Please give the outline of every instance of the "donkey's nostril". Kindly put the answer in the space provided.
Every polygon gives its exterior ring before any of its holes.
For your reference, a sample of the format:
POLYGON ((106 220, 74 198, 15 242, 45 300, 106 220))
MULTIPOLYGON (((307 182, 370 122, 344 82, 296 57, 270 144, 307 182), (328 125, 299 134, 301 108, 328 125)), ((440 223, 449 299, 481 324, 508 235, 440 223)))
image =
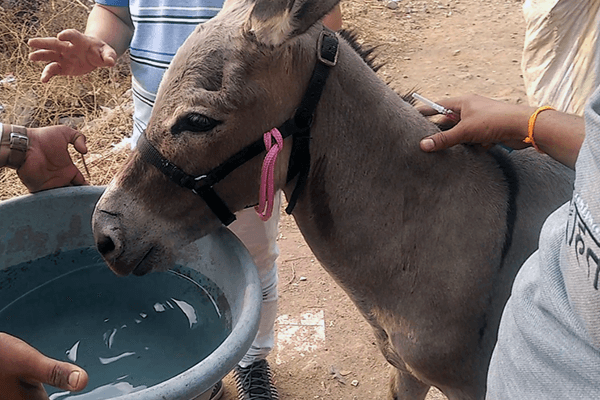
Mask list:
POLYGON ((99 252, 103 255, 105 255, 115 250, 115 245, 112 239, 108 236, 101 236, 97 241, 97 248, 99 252))
POLYGON ((113 262, 120 257, 123 251, 123 231, 122 233, 119 217, 114 213, 109 212, 96 208, 92 218, 92 228, 97 249, 104 259, 108 262, 113 262))

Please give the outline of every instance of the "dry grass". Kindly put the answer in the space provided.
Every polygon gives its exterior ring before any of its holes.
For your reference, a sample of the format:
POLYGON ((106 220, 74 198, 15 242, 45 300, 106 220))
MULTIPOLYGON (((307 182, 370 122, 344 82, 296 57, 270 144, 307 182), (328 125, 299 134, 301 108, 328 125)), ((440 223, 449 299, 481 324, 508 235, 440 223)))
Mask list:
MULTIPOLYGON (((88 0, 4 0, 0 9, 0 95, 0 104, 5 108, 0 114, 0 122, 17 124, 34 127, 65 123, 77 128, 87 136, 88 151, 86 162, 90 175, 85 177, 93 185, 106 185, 127 156, 125 151, 114 151, 114 146, 130 134, 132 128, 131 115, 130 75, 127 58, 121 59, 116 67, 110 69, 101 69, 82 77, 56 77, 46 84, 40 82, 40 76, 44 65, 28 61, 30 49, 27 45, 28 38, 54 36, 63 29, 72 28, 83 30, 92 3, 88 0)), ((0 170, 0 200, 27 193, 14 171, 7 168, 0 170)), ((87 175, 80 156, 72 152, 73 159, 82 172, 87 175)))

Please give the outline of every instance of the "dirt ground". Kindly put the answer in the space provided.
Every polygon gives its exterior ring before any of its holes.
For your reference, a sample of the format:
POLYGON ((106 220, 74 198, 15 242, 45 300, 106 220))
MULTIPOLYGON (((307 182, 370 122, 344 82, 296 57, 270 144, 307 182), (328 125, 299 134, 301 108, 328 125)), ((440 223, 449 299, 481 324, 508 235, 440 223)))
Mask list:
MULTIPOLYGON (((387 8, 382 0, 342 0, 342 9, 345 28, 355 29, 364 43, 379 46, 377 59, 386 64, 379 72, 380 77, 401 93, 416 88, 423 96, 435 99, 473 92, 514 103, 527 102, 520 67, 524 28, 520 0, 401 0, 395 10, 387 8)), ((282 213, 279 243, 281 254, 279 259, 280 283, 279 319, 276 328, 276 347, 269 359, 275 374, 276 384, 282 400, 336 399, 385 399, 387 394, 389 367, 375 345, 371 330, 344 293, 320 266, 300 234, 292 218, 282 213)), ((225 400, 235 400, 235 386, 229 376, 226 381, 225 400)), ((433 388, 428 395, 428 400, 446 398, 433 388)))

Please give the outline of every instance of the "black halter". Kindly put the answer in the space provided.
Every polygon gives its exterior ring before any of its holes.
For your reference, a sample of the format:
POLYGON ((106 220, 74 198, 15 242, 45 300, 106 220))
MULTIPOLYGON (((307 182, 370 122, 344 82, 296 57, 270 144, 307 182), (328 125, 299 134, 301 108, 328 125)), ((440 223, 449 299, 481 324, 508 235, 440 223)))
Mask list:
MULTIPOLYGON (((292 136, 293 140, 292 150, 288 169, 287 182, 298 176, 295 187, 289 200, 286 212, 290 215, 307 180, 310 167, 310 130, 318 103, 331 67, 336 66, 338 53, 338 40, 334 32, 323 30, 319 36, 318 43, 317 62, 303 98, 293 117, 285 122, 278 128, 283 138, 292 136)), ((163 157, 157 149, 151 144, 143 133, 138 140, 137 148, 143 160, 156 167, 172 181, 177 184, 192 191, 203 199, 224 225, 228 225, 235 220, 235 216, 221 198, 216 193, 213 186, 238 167, 266 150, 262 139, 256 141, 238 152, 208 173, 198 176, 190 175, 163 157)))

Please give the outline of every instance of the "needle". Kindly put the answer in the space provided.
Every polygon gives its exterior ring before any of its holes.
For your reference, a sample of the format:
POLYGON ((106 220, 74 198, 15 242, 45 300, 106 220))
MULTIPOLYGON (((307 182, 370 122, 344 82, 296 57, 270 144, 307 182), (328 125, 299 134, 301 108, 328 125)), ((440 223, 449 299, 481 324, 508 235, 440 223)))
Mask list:
POLYGON ((454 120, 458 120, 458 116, 451 110, 444 107, 422 96, 417 93, 412 93, 412 97, 422 102, 428 106, 432 108, 440 114, 442 114, 454 120))
MULTIPOLYGON (((440 114, 442 114, 458 122, 458 116, 451 110, 446 108, 441 105, 434 102, 416 93, 412 93, 413 98, 419 100, 428 106, 432 108, 440 114)), ((503 148, 509 152, 509 153, 513 151, 513 149, 501 143, 497 143, 495 144, 503 148)))

